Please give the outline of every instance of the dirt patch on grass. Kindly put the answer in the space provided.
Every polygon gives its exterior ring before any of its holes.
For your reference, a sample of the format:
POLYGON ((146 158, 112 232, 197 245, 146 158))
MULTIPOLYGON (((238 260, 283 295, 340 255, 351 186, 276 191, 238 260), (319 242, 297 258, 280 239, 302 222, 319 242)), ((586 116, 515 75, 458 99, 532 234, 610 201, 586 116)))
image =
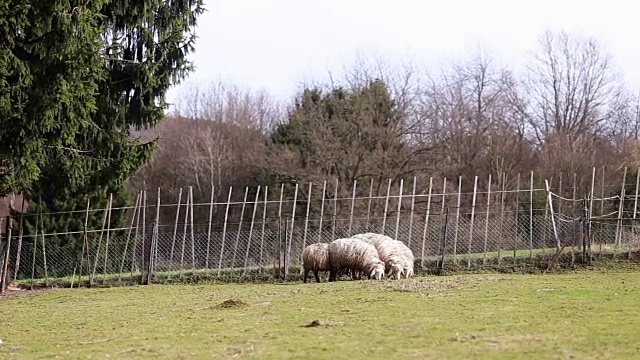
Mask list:
POLYGON ((309 323, 301 326, 302 327, 326 327, 342 325, 341 321, 338 323, 329 321, 321 320, 314 320, 309 323))
POLYGON ((21 296, 30 295, 43 292, 51 289, 46 288, 34 288, 33 290, 20 288, 8 286, 4 293, 0 293, 0 301, 18 297, 21 296))
POLYGON ((504 334, 495 336, 487 337, 485 344, 487 348, 498 350, 506 350, 504 349, 517 350, 529 346, 534 343, 552 343, 558 340, 558 336, 554 334, 530 333, 525 333, 523 334, 504 334))
POLYGON ((434 291, 442 291, 458 289, 475 285, 476 284, 491 281, 498 281, 498 276, 484 276, 480 277, 476 276, 472 277, 468 276, 437 278, 422 278, 404 279, 397 281, 389 281, 385 282, 380 285, 382 289, 388 289, 394 291, 409 292, 434 291))
POLYGON ((245 308, 249 306, 249 304, 242 300, 238 299, 228 299, 230 300, 226 300, 219 304, 215 306, 215 308, 222 309, 234 309, 245 308))

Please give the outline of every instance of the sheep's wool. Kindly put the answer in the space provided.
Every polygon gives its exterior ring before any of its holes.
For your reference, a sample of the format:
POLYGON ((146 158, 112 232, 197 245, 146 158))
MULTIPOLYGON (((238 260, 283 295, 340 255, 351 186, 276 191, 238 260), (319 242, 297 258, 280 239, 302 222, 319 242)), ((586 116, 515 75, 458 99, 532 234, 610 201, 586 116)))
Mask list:
POLYGON ((323 243, 310 244, 303 250, 302 257, 303 266, 302 267, 302 271, 303 281, 306 282, 307 275, 309 271, 314 271, 317 280, 319 281, 317 274, 318 271, 330 271, 330 266, 328 250, 329 244, 323 243))
POLYGON ((374 246, 359 239, 353 238, 345 238, 335 240, 329 244, 329 255, 331 266, 330 281, 335 279, 338 272, 343 269, 350 269, 356 271, 361 271, 367 274, 384 272, 384 264, 380 259, 374 246))

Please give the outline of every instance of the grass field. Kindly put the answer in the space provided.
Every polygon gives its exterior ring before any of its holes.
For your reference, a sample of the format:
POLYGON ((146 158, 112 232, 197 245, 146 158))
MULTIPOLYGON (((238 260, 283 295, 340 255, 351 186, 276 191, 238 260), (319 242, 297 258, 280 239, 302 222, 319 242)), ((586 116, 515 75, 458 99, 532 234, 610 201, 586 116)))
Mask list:
POLYGON ((612 269, 558 274, 531 275, 501 274, 422 277, 398 281, 344 281, 332 283, 156 285, 108 288, 56 289, 0 298, 0 359, 58 358, 187 359, 259 358, 264 359, 400 359, 407 358, 430 359, 495 358, 528 359, 587 359, 640 358, 640 277, 636 269, 612 269))

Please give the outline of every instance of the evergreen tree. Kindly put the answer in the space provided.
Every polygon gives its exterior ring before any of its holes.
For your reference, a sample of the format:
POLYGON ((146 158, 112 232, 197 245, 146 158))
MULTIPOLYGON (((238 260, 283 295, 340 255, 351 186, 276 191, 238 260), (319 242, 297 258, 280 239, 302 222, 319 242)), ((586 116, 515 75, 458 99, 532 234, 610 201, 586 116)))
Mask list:
MULTIPOLYGON (((0 0, 0 193, 25 190, 31 199, 31 214, 41 209, 44 213, 85 210, 87 198, 91 199, 92 208, 106 208, 107 193, 114 192, 114 206, 131 204, 130 196, 123 192, 125 180, 149 160, 156 142, 143 143, 131 136, 130 130, 154 127, 164 119, 166 91, 186 76, 193 68, 186 56, 194 49, 196 19, 204 11, 201 0, 46 0, 0 0)), ((82 213, 71 216, 67 213, 63 216, 47 215, 42 219, 45 233, 57 233, 83 230, 84 220, 82 213)), ((47 236, 47 257, 54 260, 58 251, 61 255, 78 253, 82 245, 82 235, 47 236)), ((89 229, 99 229, 102 224, 102 214, 94 214, 90 219, 89 229)), ((25 227, 26 234, 34 232, 35 216, 27 216, 25 227)), ((127 214, 120 212, 112 216, 112 226, 119 227, 127 214)), ((54 267, 63 271, 62 266, 71 265, 63 262, 54 267)))
POLYGON ((193 48, 195 36, 192 31, 198 17, 204 11, 201 0, 135 0, 131 1, 103 0, 88 1, 82 0, 0 0, 0 159, 2 167, 0 190, 5 193, 25 189, 33 193, 53 193, 70 197, 74 194, 92 193, 98 189, 118 186, 149 159, 154 147, 154 142, 144 144, 130 136, 130 129, 153 127, 164 119, 165 94, 169 87, 182 79, 193 67, 186 57, 193 48))
POLYGON ((285 147, 294 153, 298 162, 293 178, 306 181, 331 177, 337 177, 341 183, 351 184, 354 180, 364 177, 388 178, 403 175, 407 161, 408 150, 402 136, 402 117, 385 83, 381 80, 371 80, 362 87, 351 89, 335 88, 325 94, 320 89, 306 89, 297 100, 289 114, 288 122, 281 124, 275 128, 271 135, 272 141, 285 147))

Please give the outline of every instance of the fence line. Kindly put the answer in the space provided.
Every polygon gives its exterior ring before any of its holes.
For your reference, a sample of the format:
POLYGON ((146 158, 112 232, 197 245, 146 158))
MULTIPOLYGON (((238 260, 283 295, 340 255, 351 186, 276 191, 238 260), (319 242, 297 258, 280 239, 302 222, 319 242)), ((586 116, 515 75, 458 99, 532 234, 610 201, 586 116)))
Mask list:
POLYGON ((297 273, 303 248, 312 242, 325 242, 363 232, 380 232, 405 242, 417 256, 417 273, 443 270, 445 266, 510 266, 542 254, 558 254, 566 248, 570 248, 571 264, 592 257, 591 244, 597 244, 597 255, 609 253, 631 257, 640 246, 636 221, 640 182, 640 171, 628 185, 628 168, 624 169, 622 181, 614 195, 605 191, 607 185, 602 181, 599 197, 595 197, 597 169, 593 168, 589 188, 580 196, 577 175, 558 177, 554 188, 554 178, 536 180, 533 171, 527 176, 516 175, 511 181, 506 173, 488 177, 486 188, 481 189, 479 176, 466 181, 459 175, 457 186, 448 186, 448 178, 442 178, 442 187, 437 189, 432 176, 424 189, 416 177, 412 177, 410 189, 403 179, 387 179, 384 195, 374 188, 374 178, 369 183, 357 180, 342 188, 338 180, 330 191, 324 180, 320 197, 312 193, 317 184, 280 184, 280 191, 273 195, 268 186, 243 189, 241 201, 236 201, 233 185, 226 194, 210 191, 207 203, 196 203, 192 186, 178 189, 177 202, 163 201, 161 189, 157 189, 156 200, 147 201, 147 191, 138 192, 133 206, 113 207, 113 194, 109 194, 107 208, 91 209, 90 203, 81 211, 43 213, 41 207, 33 214, 22 214, 16 231, 2 241, 0 249, 3 285, 9 281, 46 282, 71 277, 75 285, 87 280, 91 285, 100 277, 104 284, 115 274, 119 282, 127 278, 142 282, 164 281, 200 273, 222 279, 245 279, 269 276, 267 269, 272 268, 274 276, 289 279, 297 273), (44 217, 59 216, 62 220, 80 213, 85 214, 83 227, 64 231, 52 231, 45 227, 44 217), (90 228, 89 223, 95 223, 100 220, 99 228, 90 228), (226 201, 216 201, 216 195, 226 196, 226 201), (197 212, 197 206, 206 207, 206 212, 197 212), (626 188, 635 184, 634 191, 626 188))

